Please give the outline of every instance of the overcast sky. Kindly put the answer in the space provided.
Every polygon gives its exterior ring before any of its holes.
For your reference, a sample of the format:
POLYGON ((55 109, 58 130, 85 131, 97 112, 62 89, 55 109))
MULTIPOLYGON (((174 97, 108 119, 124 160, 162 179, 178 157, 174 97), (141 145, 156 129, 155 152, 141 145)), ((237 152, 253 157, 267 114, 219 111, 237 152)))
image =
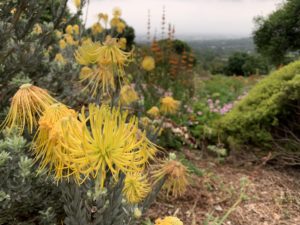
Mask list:
POLYGON ((119 6, 122 10, 122 16, 129 25, 133 26, 138 35, 145 35, 147 31, 147 14, 149 9, 151 14, 151 31, 153 36, 155 28, 160 35, 160 27, 163 5, 166 9, 166 21, 175 25, 177 36, 188 35, 214 35, 245 37, 250 35, 254 27, 253 18, 258 15, 267 15, 276 9, 276 7, 284 0, 90 0, 90 2, 87 25, 90 25, 97 20, 97 14, 100 12, 110 13, 114 7, 119 6))

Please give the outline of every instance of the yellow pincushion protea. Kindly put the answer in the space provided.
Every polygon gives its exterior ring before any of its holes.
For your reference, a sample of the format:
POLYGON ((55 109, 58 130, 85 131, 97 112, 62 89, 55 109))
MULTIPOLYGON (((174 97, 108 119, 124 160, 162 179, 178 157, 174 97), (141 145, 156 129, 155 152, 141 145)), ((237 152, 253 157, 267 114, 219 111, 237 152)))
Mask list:
MULTIPOLYGON (((64 127, 71 124, 64 121, 71 119, 68 117, 72 117, 72 126, 76 126, 78 129, 79 121, 77 121, 77 115, 75 111, 71 109, 60 103, 52 105, 46 109, 42 115, 39 120, 39 127, 37 132, 34 138, 33 143, 32 149, 35 155, 35 160, 40 162, 40 167, 42 170, 47 168, 48 172, 55 171, 55 178, 58 180, 62 179, 65 176, 70 176, 73 172, 70 171, 71 168, 74 163, 73 162, 68 151, 65 147, 63 132, 64 127), (65 172, 65 168, 70 169, 66 174, 65 172)), ((78 173, 77 171, 77 176, 79 176, 78 173)))
POLYGON ((66 64, 66 60, 65 59, 61 53, 57 53, 55 56, 54 61, 55 61, 62 64, 66 64))
POLYGON ((92 69, 86 66, 81 69, 80 76, 80 82, 87 83, 82 91, 86 90, 88 89, 90 93, 91 93, 93 97, 97 95, 97 94, 101 89, 102 93, 109 93, 110 90, 115 90, 115 82, 113 73, 113 69, 109 66, 103 66, 99 65, 98 67, 92 69))
POLYGON ((41 26, 39 24, 35 24, 33 28, 33 33, 37 34, 41 34, 43 32, 41 26))
POLYGON ((81 0, 73 0, 73 2, 76 8, 79 9, 80 9, 81 5, 81 0))
POLYGON ((139 99, 138 95, 132 86, 128 85, 123 85, 125 86, 122 86, 120 93, 120 100, 121 104, 128 105, 132 103, 137 101, 139 99))
POLYGON ((120 49, 118 42, 118 39, 107 36, 106 41, 105 41, 103 46, 100 48, 99 53, 101 55, 100 59, 100 63, 103 64, 107 64, 111 65, 116 68, 118 72, 122 75, 124 72, 124 67, 130 60, 131 55, 132 57, 132 52, 126 52, 120 49))
POLYGON ((44 110, 57 101, 49 95, 47 91, 31 84, 23 84, 16 93, 13 97, 9 111, 7 116, 1 126, 2 128, 7 126, 10 130, 14 127, 20 128, 19 129, 22 134, 26 125, 30 133, 32 134, 33 128, 37 126, 37 120, 44 110))
POLYGON ((99 62, 99 58, 101 57, 101 47, 102 47, 100 43, 96 43, 92 42, 90 43, 84 44, 80 47, 78 49, 75 53, 75 57, 77 61, 79 64, 87 66, 91 64, 95 64, 99 62))
POLYGON ((75 24, 75 26, 74 24, 72 28, 74 32, 74 33, 78 35, 79 33, 79 29, 80 31, 79 25, 75 24))
POLYGON ((68 25, 65 30, 66 33, 70 35, 73 34, 73 29, 72 25, 68 25))
POLYGON ((149 56, 145 56, 143 60, 141 65, 144 70, 148 71, 152 71, 155 67, 155 61, 153 57, 149 56))
POLYGON ((175 160, 168 160, 170 159, 162 161, 161 162, 158 166, 157 164, 157 169, 153 171, 153 176, 156 180, 154 181, 157 182, 165 177, 166 177, 166 180, 162 188, 166 190, 168 195, 170 194, 175 197, 180 196, 184 194, 189 183, 188 180, 188 171, 186 167, 180 162, 175 160))
POLYGON ((168 96, 161 99, 161 105, 160 110, 162 113, 169 114, 174 114, 178 111, 180 104, 180 102, 176 100, 175 101, 172 97, 168 96))
POLYGON ((148 114, 153 117, 158 117, 160 113, 159 108, 155 106, 154 106, 148 110, 147 113, 148 114))
POLYGON ((177 217, 169 216, 167 217, 163 218, 165 219, 160 219, 160 218, 155 221, 155 225, 183 225, 183 222, 179 219, 177 217))
POLYGON ((60 49, 65 49, 67 45, 68 44, 64 41, 66 40, 61 39, 59 42, 60 49))
POLYGON ((66 130, 64 135, 67 145, 76 161, 76 165, 81 172, 83 177, 93 176, 94 177, 99 177, 101 187, 103 187, 107 172, 109 171, 113 178, 117 180, 120 172, 126 173, 130 173, 142 171, 148 160, 141 153, 141 149, 148 140, 145 135, 137 137, 138 127, 138 120, 134 117, 128 118, 128 113, 122 113, 117 109, 111 109, 107 106, 103 105, 99 107, 93 104, 89 104, 89 116, 85 117, 85 109, 83 108, 80 118, 81 122, 81 130, 78 130, 76 127, 66 130), (82 154, 84 151, 84 157, 82 154))
POLYGON ((98 22, 94 24, 93 24, 91 28, 93 36, 94 35, 96 35, 102 33, 104 29, 103 28, 99 22, 98 22))
POLYGON ((124 29, 125 31, 126 25, 124 22, 120 21, 121 22, 118 22, 116 26, 117 28, 117 32, 119 33, 123 33, 124 29))
POLYGON ((129 203, 134 204, 141 202, 148 194, 150 191, 150 186, 147 180, 147 177, 141 173, 130 173, 126 174, 123 191, 123 193, 125 197, 129 203))

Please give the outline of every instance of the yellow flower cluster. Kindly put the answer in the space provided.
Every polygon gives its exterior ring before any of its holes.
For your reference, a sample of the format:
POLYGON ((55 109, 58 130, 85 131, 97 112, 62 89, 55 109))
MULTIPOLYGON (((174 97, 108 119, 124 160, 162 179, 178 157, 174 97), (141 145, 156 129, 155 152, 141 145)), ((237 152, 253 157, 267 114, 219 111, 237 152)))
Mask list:
POLYGON ((169 216, 167 217, 163 218, 165 219, 160 219, 160 218, 155 221, 155 225, 183 225, 183 222, 181 220, 176 217, 169 216))
POLYGON ((31 84, 23 84, 13 98, 9 112, 2 126, 15 127, 19 127, 22 133, 26 125, 31 133, 34 128, 38 126, 37 132, 34 137, 31 149, 35 155, 35 160, 40 163, 40 167, 41 171, 46 170, 54 173, 56 181, 73 178, 77 183, 81 183, 88 179, 93 178, 98 179, 101 188, 104 186, 107 174, 110 174, 115 181, 120 180, 120 173, 125 175, 123 194, 129 203, 134 204, 139 202, 147 196, 150 190, 150 186, 144 173, 145 167, 154 156, 158 148, 146 138, 146 133, 141 131, 138 126, 138 119, 135 117, 129 117, 127 112, 122 112, 118 109, 109 107, 104 105, 100 107, 94 104, 90 104, 87 110, 83 107, 80 114, 53 99, 46 91, 31 84))
MULTIPOLYGON (((91 42, 84 44, 76 51, 75 56, 78 63, 84 66, 81 70, 80 77, 80 81, 87 83, 85 89, 90 89, 90 93, 94 96, 99 92, 99 89, 101 89, 103 93, 107 93, 111 90, 115 90, 115 80, 117 77, 120 82, 124 77, 124 66, 126 66, 129 61, 132 54, 131 52, 126 52, 120 49, 120 45, 118 40, 109 36, 103 44, 91 42), (114 74, 117 74, 116 78, 114 74)), ((132 98, 129 100, 136 100, 136 96, 131 95, 132 98)))

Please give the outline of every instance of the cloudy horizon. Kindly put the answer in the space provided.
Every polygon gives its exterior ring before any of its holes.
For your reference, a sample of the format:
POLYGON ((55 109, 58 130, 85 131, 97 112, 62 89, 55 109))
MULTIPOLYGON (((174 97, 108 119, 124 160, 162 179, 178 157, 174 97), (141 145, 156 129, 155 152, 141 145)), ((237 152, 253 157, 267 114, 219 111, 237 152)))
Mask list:
MULTIPOLYGON (((114 7, 120 7, 122 10, 122 16, 128 24, 134 28, 137 36, 145 36, 147 31, 148 10, 150 11, 151 17, 151 36, 156 32, 160 34, 162 12, 164 6, 166 11, 166 22, 175 25, 177 36, 195 36, 199 35, 206 36, 220 36, 245 37, 250 36, 254 28, 253 18, 260 15, 265 16, 271 13, 284 0, 194 0, 118 0, 91 0, 88 11, 87 26, 89 26, 97 20, 97 14, 101 12, 110 13, 114 7)), ((86 9, 84 9, 84 14, 86 13, 86 9)))

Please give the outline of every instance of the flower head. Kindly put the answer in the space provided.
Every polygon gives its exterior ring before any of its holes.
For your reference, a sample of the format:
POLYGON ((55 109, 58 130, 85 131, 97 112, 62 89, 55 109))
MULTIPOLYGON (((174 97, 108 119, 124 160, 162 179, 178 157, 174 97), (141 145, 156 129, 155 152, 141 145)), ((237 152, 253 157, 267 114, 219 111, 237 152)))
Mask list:
POLYGON ((178 109, 180 105, 180 102, 176 100, 175 101, 172 97, 168 96, 161 99, 161 104, 160 111, 163 113, 168 114, 172 114, 176 113, 176 112, 178 109))
POLYGON ((134 204, 141 202, 148 194, 150 191, 150 186, 148 182, 147 181, 146 175, 142 175, 141 173, 130 173, 126 174, 123 191, 123 193, 125 197, 129 203, 134 204))
POLYGON ((57 53, 55 56, 54 61, 59 62, 57 63, 65 64, 66 62, 66 61, 62 54, 61 53, 57 53))
POLYGON ((103 46, 101 47, 99 52, 100 52, 101 57, 100 58, 100 63, 105 64, 109 64, 116 68, 119 73, 117 74, 123 74, 124 72, 124 66, 129 62, 129 58, 132 56, 132 52, 126 52, 120 49, 118 42, 118 39, 108 36, 105 41, 103 46))
POLYGON ((165 219, 160 219, 160 218, 155 221, 155 225, 183 225, 183 222, 179 219, 177 217, 169 216, 167 217, 163 218, 165 219))
POLYGON ((145 56, 142 62, 142 64, 141 64, 143 69, 147 71, 152 71, 155 67, 155 61, 153 57, 149 56, 145 56))
MULTIPOLYGON (((148 159, 144 157, 141 150, 148 141, 145 134, 138 137, 138 123, 137 118, 133 117, 129 118, 127 113, 122 113, 117 109, 111 109, 107 106, 103 105, 101 107, 91 104, 89 107, 89 114, 87 118, 85 115, 85 109, 83 108, 80 118, 81 124, 79 131, 76 127, 65 130, 64 134, 63 134, 67 143, 66 146, 72 153, 75 160, 76 158, 76 165, 82 173, 83 179, 89 176, 99 177, 101 186, 103 187, 107 172, 109 171, 113 178, 117 180, 120 172, 127 174, 142 171, 148 159)), ((156 148, 153 144, 151 148, 156 148)))
POLYGON ((100 89, 103 93, 109 93, 110 90, 115 90, 115 84, 113 72, 112 68, 109 66, 105 66, 99 65, 99 66, 92 69, 91 68, 86 66, 81 69, 80 76, 80 82, 83 82, 87 84, 83 90, 84 92, 87 88, 92 95, 92 96, 96 96, 100 89))
POLYGON ((81 5, 81 0, 73 0, 73 2, 76 8, 79 9, 80 9, 81 5))
POLYGON ((183 195, 188 185, 188 171, 186 167, 181 163, 178 161, 170 159, 169 161, 169 159, 161 162, 161 163, 158 167, 158 169, 153 172, 153 176, 156 180, 156 182, 157 182, 165 177, 166 177, 166 180, 163 187, 167 192, 168 196, 170 194, 176 197, 179 196, 183 195))
POLYGON ((91 28, 93 36, 94 35, 95 35, 99 34, 103 32, 103 28, 99 22, 98 22, 94 24, 93 24, 91 28))
POLYGON ((60 49, 64 49, 65 48, 67 44, 66 44, 65 40, 61 39, 59 42, 60 49))
POLYGON ((138 95, 135 90, 134 90, 132 86, 128 85, 123 85, 125 86, 122 86, 120 93, 120 100, 121 104, 129 105, 130 104, 138 100, 139 99, 138 95))
POLYGON ((61 103, 57 103, 52 105, 45 110, 39 120, 39 127, 33 141, 33 147, 32 149, 35 155, 35 159, 40 162, 40 168, 43 169, 47 168, 50 171, 55 171, 55 178, 58 180, 65 176, 70 176, 70 170, 73 163, 71 159, 70 155, 68 151, 64 146, 63 127, 70 124, 64 121, 71 119, 68 117, 72 117, 72 126, 78 126, 77 115, 75 111, 70 109, 61 103), (69 168, 69 172, 65 173, 65 168, 69 168))
POLYGON ((1 126, 3 127, 8 126, 10 129, 17 126, 20 130, 21 134, 24 130, 25 126, 27 126, 30 133, 32 134, 33 128, 37 126, 37 121, 42 112, 51 105, 57 101, 49 95, 47 91, 31 84, 23 84, 16 93, 13 97, 9 111, 7 116, 1 126))
POLYGON ((119 33, 123 33, 124 29, 125 31, 126 25, 124 22, 120 21, 118 22, 116 28, 117 26, 117 32, 119 33))
POLYGON ((42 29, 40 25, 39 24, 35 24, 33 28, 33 33, 37 34, 41 34, 42 33, 42 29))
POLYGON ((65 32, 70 35, 73 34, 73 29, 72 25, 68 25, 65 29, 65 32))
POLYGON ((79 29, 80 31, 79 25, 75 24, 75 26, 74 24, 72 28, 74 32, 74 33, 78 35, 79 33, 79 29))
POLYGON ((158 107, 154 106, 148 110, 147 113, 148 114, 153 117, 158 117, 160 112, 158 107))
POLYGON ((91 64, 95 64, 99 62, 99 58, 101 57, 101 51, 100 53, 101 48, 101 44, 92 42, 92 43, 83 44, 82 46, 78 48, 78 49, 75 53, 75 57, 78 63, 82 65, 86 65, 87 66, 91 64))

